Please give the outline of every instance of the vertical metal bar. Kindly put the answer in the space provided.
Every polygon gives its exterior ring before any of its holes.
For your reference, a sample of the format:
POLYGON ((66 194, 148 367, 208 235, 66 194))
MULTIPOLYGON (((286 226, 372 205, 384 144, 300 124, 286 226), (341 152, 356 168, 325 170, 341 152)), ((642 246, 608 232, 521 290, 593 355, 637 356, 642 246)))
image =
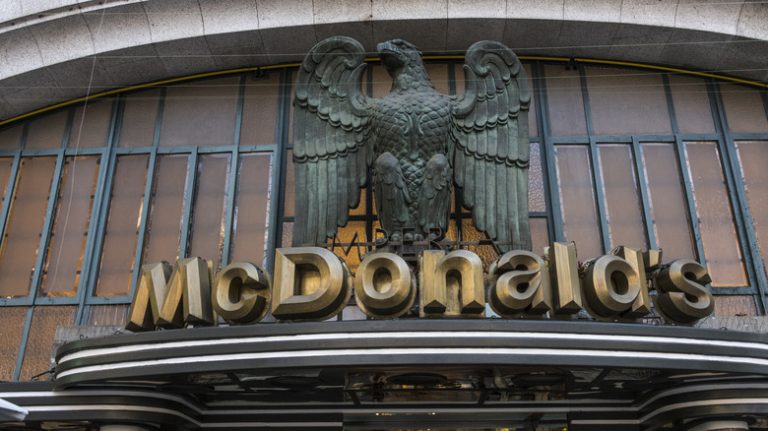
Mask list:
POLYGON ((100 166, 88 228, 87 237, 77 290, 78 294, 78 306, 74 324, 81 324, 84 316, 85 300, 87 293, 91 271, 91 266, 95 264, 94 259, 96 238, 99 222, 98 218, 103 201, 109 199, 109 192, 105 192, 106 179, 110 165, 109 160, 118 135, 121 124, 122 113, 124 109, 124 96, 118 96, 113 106, 105 148, 99 157, 100 166))
POLYGON ((682 138, 676 133, 675 149, 679 168, 683 179, 683 183, 685 191, 685 197, 688 210, 691 227, 694 237, 696 250, 699 261, 706 264, 706 257, 704 251, 700 230, 699 221, 692 188, 692 181, 690 173, 687 166, 687 153, 682 138))
MULTIPOLYGON (((5 191, 5 196, 0 214, 0 247, 5 240, 5 232, 7 228, 6 224, 7 224, 12 203, 15 198, 15 190, 20 172, 21 160, 21 148, 15 152, 12 164, 11 171, 5 191)), ((22 143, 26 137, 26 130, 28 126, 27 124, 24 128, 22 143)))
POLYGON ((229 171, 228 178, 226 183, 224 225, 224 235, 221 262, 222 267, 226 266, 229 262, 231 249, 233 230, 235 197, 237 190, 237 176, 239 164, 239 150, 241 139, 241 133, 243 121, 246 75, 242 74, 240 78, 237 104, 236 109, 236 120, 234 134, 234 144, 230 158, 229 171))
POLYGON ((587 80, 583 65, 580 64, 578 68, 581 86, 582 97, 584 108, 587 131, 589 137, 589 141, 591 172, 593 180, 598 216, 600 227, 603 250, 605 252, 611 249, 610 238, 610 232, 607 217, 608 217, 600 159, 597 144, 594 135, 591 111, 590 102, 587 86, 587 80))
POLYGON ((556 171, 556 162, 554 145, 550 139, 550 121, 547 110, 548 103, 544 68, 540 62, 535 62, 534 67, 536 79, 533 80, 535 93, 537 97, 537 111, 539 122, 539 130, 541 150, 543 161, 545 185, 545 192, 548 206, 549 218, 549 228, 551 241, 565 241, 562 210, 560 203, 556 171))
POLYGON ((190 225, 194 204, 196 179, 198 168, 198 148, 194 147, 193 151, 189 155, 186 179, 183 202, 183 210, 180 231, 179 249, 178 254, 179 258, 183 258, 187 257, 190 239, 190 225))
MULTIPOLYGON (((373 231, 373 221, 374 223, 373 209, 374 205, 373 200, 372 169, 368 167, 366 177, 366 232, 369 238, 372 242, 375 241, 375 235, 373 231)), ((368 66, 366 71, 367 75, 366 91, 370 98, 373 96, 373 68, 368 66)), ((451 80, 449 85, 453 85, 453 81, 451 80)), ((448 69, 452 71, 452 68, 448 69)))
POLYGON ((675 140, 675 150, 679 169, 682 177, 691 230, 693 233, 697 256, 700 262, 706 264, 706 258, 704 252, 701 236, 697 211, 692 189, 692 180, 687 165, 687 157, 682 136, 679 132, 679 130, 674 103, 671 93, 668 75, 662 75, 668 112, 675 140))
POLYGON ((633 136, 632 149, 632 155, 634 162, 635 177, 637 180, 640 193, 642 207, 648 247, 651 249, 657 249, 658 245, 654 229, 653 216, 651 209, 651 202, 647 179, 644 167, 644 156, 641 147, 637 138, 633 136))
POLYGON ((23 359, 25 355, 26 347, 30 330, 34 307, 28 307, 25 319, 24 326, 18 351, 16 361, 15 367, 13 375, 13 381, 18 381, 19 379, 23 363, 23 359))
POLYGON ((289 113, 291 102, 290 97, 291 93, 290 72, 284 68, 281 72, 278 102, 278 123, 276 129, 277 150, 272 155, 272 172, 269 211, 269 224, 267 258, 267 270, 272 272, 274 263, 273 252, 282 234, 282 219, 284 211, 283 201, 285 197, 284 185, 285 181, 283 167, 286 157, 288 143, 289 113))
POLYGON ((157 162, 157 153, 160 142, 160 138, 163 121, 166 92, 166 88, 162 87, 159 97, 157 116, 155 120, 152 148, 149 157, 142 204, 142 212, 140 216, 139 228, 137 234, 137 244, 134 257, 133 272, 131 282, 130 297, 133 297, 140 276, 144 245, 149 215, 151 211, 151 197, 153 188, 155 167, 157 162))
POLYGON ((70 108, 68 112, 64 133, 62 139, 60 148, 66 148, 69 144, 71 132, 73 127, 74 118, 74 114, 75 108, 70 108))
POLYGON ((31 283, 29 296, 34 303, 37 295, 48 250, 48 244, 55 217, 58 194, 61 183, 61 176, 65 159, 63 146, 58 152, 56 163, 49 193, 47 208, 39 243, 38 250, 31 283))
POLYGON ((730 200, 746 271, 751 286, 760 297, 760 303, 763 314, 768 308, 768 283, 762 258, 760 254, 756 234, 743 181, 743 173, 738 161, 738 156, 734 140, 730 133, 729 127, 718 85, 713 81, 708 81, 707 86, 711 106, 714 114, 716 130, 721 138, 718 141, 725 178, 729 193, 730 200))

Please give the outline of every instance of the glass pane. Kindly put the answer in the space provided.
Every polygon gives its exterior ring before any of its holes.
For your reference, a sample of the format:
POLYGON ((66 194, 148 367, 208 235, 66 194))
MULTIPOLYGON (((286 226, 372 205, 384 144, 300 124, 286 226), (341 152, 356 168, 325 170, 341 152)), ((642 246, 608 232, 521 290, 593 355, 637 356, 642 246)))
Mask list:
POLYGON ((531 231, 532 243, 532 252, 536 254, 543 255, 544 246, 545 247, 550 245, 550 240, 548 231, 547 220, 546 218, 530 218, 529 221, 531 231))
POLYGON ((275 133, 277 126, 278 98, 280 89, 278 73, 272 73, 262 78, 254 79, 250 78, 246 80, 245 95, 241 133, 241 145, 250 145, 271 144, 275 143, 275 133))
POLYGON ((48 248, 40 294, 44 296, 75 296, 80 277, 83 257, 99 168, 99 158, 94 156, 86 157, 68 157, 65 161, 57 203, 56 215, 48 248))
POLYGON ((56 329, 61 326, 68 326, 72 325, 77 306, 39 306, 34 309, 20 376, 20 381, 25 381, 50 369, 53 364, 54 344, 56 329))
POLYGON ((39 117, 29 122, 25 149, 34 149, 59 148, 62 146, 63 138, 69 111, 66 110, 39 117))
POLYGON ((692 259, 696 258, 682 178, 678 166, 678 158, 673 144, 663 144, 649 143, 641 145, 644 162, 645 176, 648 183, 651 211, 657 246, 663 250, 664 261, 668 262, 677 259, 692 259))
POLYGON ((267 153, 260 154, 241 154, 238 171, 237 191, 235 197, 235 208, 232 237, 232 247, 230 261, 244 261, 253 262, 260 265, 264 264, 264 258, 271 198, 270 194, 271 166, 271 155, 267 153))
MULTIPOLYGON (((334 245, 332 251, 346 263, 351 272, 355 273, 361 261, 361 255, 364 255, 366 251, 364 244, 350 246, 349 243, 358 243, 367 241, 365 222, 361 221, 349 221, 346 227, 338 228, 336 241, 343 245, 334 245)), ((332 240, 328 239, 329 246, 332 240)))
MULTIPOLYGON (((373 97, 380 98, 389 94, 392 86, 392 79, 382 65, 377 63, 367 65, 373 69, 373 97)), ((457 88, 457 94, 462 94, 458 90, 457 88)))
POLYGON ((146 233, 142 264, 146 264, 166 261, 172 264, 179 258, 179 244, 188 157, 187 155, 164 155, 158 157, 156 161, 152 198, 146 233))
POLYGON ((119 147, 147 147, 153 145, 156 118, 159 104, 160 90, 154 89, 129 94, 125 99, 124 108, 120 130, 119 147))
POLYGON ((121 305, 90 306, 87 324, 91 326, 117 326, 124 327, 126 323, 126 316, 128 308, 128 305, 121 304, 121 305))
POLYGON ((768 168, 768 141, 737 141, 736 144, 741 165, 748 202, 755 232, 764 263, 768 265, 768 192, 768 168))
POLYGON ((697 210, 701 235, 709 273, 713 281, 712 286, 744 286, 748 285, 736 232, 727 189, 724 180, 716 143, 712 142, 687 142, 686 147, 693 186, 693 192, 697 210))
POLYGON ((630 146, 621 144, 600 144, 599 151, 605 197, 607 209, 607 219, 609 226, 611 248, 622 245, 638 249, 647 249, 647 245, 642 213, 642 206, 634 171, 634 163, 630 146))
POLYGON ((188 255, 192 257, 200 257, 213 261, 213 268, 218 270, 220 262, 223 243, 224 224, 223 220, 225 199, 227 194, 227 181, 229 170, 230 154, 211 154, 200 156, 198 164, 197 184, 192 224, 190 251, 188 255))
POLYGON ((543 177, 541 161, 540 147, 539 143, 531 143, 530 148, 529 182, 529 211, 543 212, 546 211, 545 194, 543 181, 543 177))
POLYGON ((4 307, 0 316, 0 336, 4 342, 0 346, 0 378, 4 381, 8 381, 12 380, 26 318, 27 311, 27 307, 4 307))
POLYGON ((143 200, 146 183, 148 160, 148 155, 132 155, 117 157, 109 206, 109 213, 103 241, 102 253, 98 281, 95 292, 96 296, 126 295, 130 292, 131 278, 137 246, 138 232, 142 211, 143 200))
POLYGON ((669 75, 669 82, 679 131, 683 133, 715 133, 715 132, 709 100, 708 90, 704 82, 700 79, 677 75, 669 75))
POLYGON ((599 222, 596 208, 589 156, 588 147, 584 146, 556 146, 556 152, 558 180, 561 206, 563 217, 563 228, 565 236, 569 241, 575 241, 580 258, 585 259, 599 256, 603 253, 599 222))
POLYGON ((292 238, 293 222, 284 222, 282 225, 282 234, 280 240, 281 240, 280 245, 282 247, 291 247, 292 243, 292 238))
POLYGON ((7 297, 26 296, 29 291, 31 276, 34 269, 42 229, 45 217, 52 178, 56 162, 55 157, 38 157, 34 158, 22 158, 19 175, 3 243, 0 252, 0 296, 7 297))
POLYGON ((719 88, 727 118, 729 127, 732 132, 761 133, 768 132, 768 118, 759 91, 749 87, 725 83, 720 83, 719 88))
POLYGON ((719 295, 714 297, 715 302, 714 317, 754 316, 757 315, 757 309, 754 298, 750 295, 722 296, 719 295))
MULTIPOLYGON (((467 249, 477 254, 482 260, 484 268, 488 268, 489 265, 499 257, 499 255, 493 245, 471 245, 466 247, 467 249)), ((477 230, 471 218, 462 218, 462 241, 477 241, 489 239, 488 235, 484 232, 477 230)))
POLYGON ((434 86, 436 91, 443 94, 450 94, 448 74, 448 65, 444 63, 427 63, 426 67, 428 75, 434 86))
POLYGON ((535 90, 533 83, 533 73, 531 64, 525 63, 523 66, 525 70, 527 75, 528 87, 531 97, 531 101, 530 105, 528 118, 529 128, 529 136, 534 137, 538 136, 536 103, 535 90))
POLYGON ((550 118, 550 133, 554 136, 587 135, 585 117, 579 72, 575 70, 568 70, 561 65, 545 65, 544 70, 546 78, 546 97, 548 104, 548 111, 550 118))
POLYGON ((5 199, 5 195, 7 188, 12 169, 13 159, 8 157, 9 158, 0 158, 0 203, 4 203, 5 199))
POLYGON ((290 217, 294 216, 295 206, 295 174, 293 156, 292 150, 287 150, 285 157, 285 174, 284 191, 283 195, 284 197, 283 216, 290 217))
POLYGON ((107 99, 103 100, 93 101, 75 108, 68 146, 70 148, 102 147, 106 145, 109 127, 112 114, 112 100, 107 99))
POLYGON ((234 141, 233 131, 235 126, 237 100, 239 89, 239 77, 226 77, 167 87, 163 116, 160 143, 162 147, 181 146, 232 145, 234 141))
POLYGON ((24 125, 22 124, 18 124, 1 130, 0 131, 0 150, 15 150, 19 148, 24 125))
POLYGON ((666 134, 671 133, 671 129, 663 83, 661 75, 634 70, 588 67, 586 71, 594 132, 598 134, 624 135, 633 134, 666 134))

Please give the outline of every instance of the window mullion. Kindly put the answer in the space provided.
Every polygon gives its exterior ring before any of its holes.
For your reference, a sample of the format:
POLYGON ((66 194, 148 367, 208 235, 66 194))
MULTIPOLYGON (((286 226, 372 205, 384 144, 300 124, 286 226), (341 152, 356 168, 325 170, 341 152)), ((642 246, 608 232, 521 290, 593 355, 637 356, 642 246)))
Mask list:
POLYGON ((549 236, 552 241, 561 241, 565 239, 563 228, 563 218, 556 173, 554 145, 550 138, 550 120, 547 108, 548 104, 544 71, 541 63, 537 62, 534 66, 535 77, 533 81, 537 112, 539 121, 539 132, 544 174, 546 201, 548 210, 551 215, 548 222, 549 236))

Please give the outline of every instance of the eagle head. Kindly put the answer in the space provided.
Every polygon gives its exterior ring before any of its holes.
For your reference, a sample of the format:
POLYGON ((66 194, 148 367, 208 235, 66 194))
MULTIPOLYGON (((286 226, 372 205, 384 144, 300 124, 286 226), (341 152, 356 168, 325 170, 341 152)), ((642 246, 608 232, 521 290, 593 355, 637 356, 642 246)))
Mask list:
POLYGON ((415 45, 407 41, 400 39, 394 39, 377 44, 377 49, 383 64, 389 74, 394 80, 394 88, 414 87, 414 84, 419 85, 427 84, 431 86, 424 67, 421 57, 422 54, 415 45))
POLYGON ((395 71, 405 66, 416 64, 421 62, 421 53, 416 46, 411 43, 401 39, 395 39, 377 44, 377 49, 384 65, 390 73, 395 71))

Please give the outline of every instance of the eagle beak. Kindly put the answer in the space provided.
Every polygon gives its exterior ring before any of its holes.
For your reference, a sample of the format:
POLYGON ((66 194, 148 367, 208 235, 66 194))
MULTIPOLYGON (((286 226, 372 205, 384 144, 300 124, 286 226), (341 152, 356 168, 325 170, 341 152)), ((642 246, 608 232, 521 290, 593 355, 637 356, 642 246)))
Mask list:
POLYGON ((398 68, 405 64, 400 51, 394 44, 388 41, 386 42, 382 42, 377 45, 377 50, 382 61, 387 68, 393 70, 398 68))

